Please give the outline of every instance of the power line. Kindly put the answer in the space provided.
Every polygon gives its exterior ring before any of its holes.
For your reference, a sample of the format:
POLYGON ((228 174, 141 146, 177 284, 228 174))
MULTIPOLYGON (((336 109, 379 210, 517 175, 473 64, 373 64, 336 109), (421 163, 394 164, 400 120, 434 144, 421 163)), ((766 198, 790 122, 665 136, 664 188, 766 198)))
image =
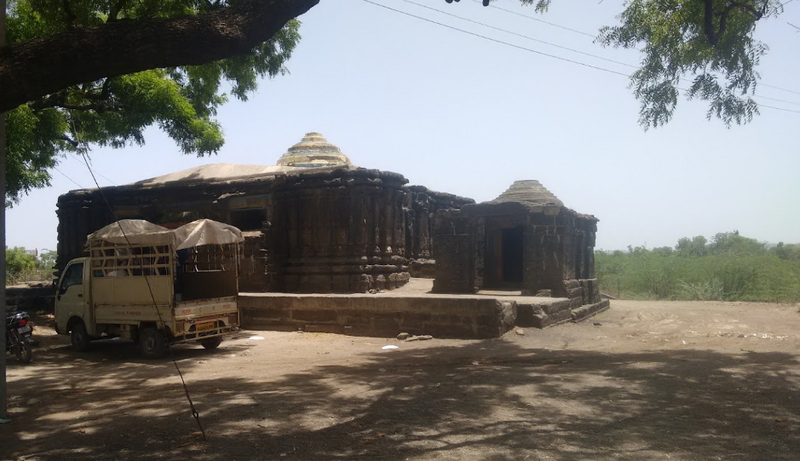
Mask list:
MULTIPOLYGON (((369 0, 362 0, 365 2, 398 13, 443 27, 480 38, 497 43, 544 56, 590 68, 630 78, 630 74, 582 62, 543 52, 504 41, 459 28, 430 19, 400 10, 369 0)), ((408 3, 423 7, 443 14, 514 35, 583 54, 605 60, 605 58, 599 56, 546 42, 510 31, 485 24, 445 12, 408 0, 402 0, 408 3)), ((800 103, 793 102, 775 98, 753 95, 753 97, 771 100, 796 105, 800 105, 800 103)), ((774 106, 760 104, 762 107, 785 111, 785 112, 800 113, 800 111, 789 109, 778 108, 774 106)), ((636 67, 629 64, 611 60, 613 62, 630 67, 636 67)), ((677 89, 685 91, 682 87, 677 89)))
POLYGON ((795 110, 777 107, 769 105, 761 104, 759 104, 759 107, 762 107, 781 111, 795 113, 800 114, 800 110, 795 110))
MULTIPOLYGON (((607 58, 591 53, 585 52, 531 37, 527 35, 521 34, 467 18, 450 13, 410 0, 401 0, 406 3, 430 10, 448 16, 498 31, 543 44, 587 56, 616 64, 635 69, 638 67, 627 63, 607 58)), ((800 106, 800 102, 789 101, 781 99, 758 95, 753 95, 753 97, 800 106)), ((689 79, 681 78, 684 82, 691 82, 689 79)))
MULTIPOLYGON (((490 4, 489 7, 494 8, 507 13, 541 23, 582 35, 596 38, 596 35, 590 34, 586 32, 571 28, 547 21, 541 19, 536 17, 493 5, 490 4)), ((800 91, 793 90, 766 83, 759 82, 759 85, 781 91, 797 95, 800 95, 800 91)), ((785 6, 794 1, 795 0, 789 0, 781 5, 785 6)), ((481 3, 481 0, 472 0, 477 3, 481 3)))
POLYGON ((632 68, 636 68, 637 67, 620 61, 607 58, 594 54, 563 46, 550 42, 538 39, 527 35, 521 34, 501 28, 450 13, 410 0, 401 0, 407 3, 433 11, 437 12, 444 15, 452 17, 475 24, 522 38, 572 52, 591 57, 616 64, 632 68))
POLYGON ((551 54, 535 50, 511 43, 462 29, 419 16, 381 4, 375 2, 371 0, 363 0, 364 2, 378 6, 386 9, 395 12, 424 21, 460 32, 490 41, 509 46, 536 54, 594 69, 609 73, 627 77, 631 76, 625 73, 593 65, 551 54))
MULTIPOLYGON (((569 31, 578 34, 590 37, 594 39, 597 36, 586 32, 571 28, 547 21, 541 19, 533 16, 527 15, 490 4, 489 7, 497 9, 505 12, 511 14, 522 17, 541 23, 554 27, 569 31)), ((477 3, 481 3, 481 0, 472 0, 477 3)))
MULTIPOLYGON (((94 170, 94 173, 106 180, 111 184, 116 186, 117 185, 115 182, 96 170, 94 170)), ((82 164, 85 163, 78 156, 73 153, 69 154, 77 161, 82 164)))
MULTIPOLYGON (((96 186, 101 197, 119 228, 125 240, 129 246, 132 246, 114 210, 99 184, 88 160, 88 156, 86 152, 88 149, 88 144, 80 140, 73 120, 71 120, 73 130, 75 134, 76 140, 84 145, 84 149, 80 151, 86 166, 96 186)), ((189 390, 181 370, 171 348, 168 348, 171 360, 179 376, 187 400, 190 407, 191 413, 197 424, 204 439, 206 439, 206 434, 203 426, 201 422, 199 413, 196 409, 190 395, 189 390)), ((156 300, 149 278, 145 276, 144 278, 154 307, 156 311, 159 321, 163 327, 164 323, 160 308, 156 300)), ((144 263, 140 260, 140 268, 144 271, 144 263)))
POLYGON ((82 189, 86 189, 81 185, 79 184, 60 170, 57 167, 53 166, 53 169, 80 188, 82 189))

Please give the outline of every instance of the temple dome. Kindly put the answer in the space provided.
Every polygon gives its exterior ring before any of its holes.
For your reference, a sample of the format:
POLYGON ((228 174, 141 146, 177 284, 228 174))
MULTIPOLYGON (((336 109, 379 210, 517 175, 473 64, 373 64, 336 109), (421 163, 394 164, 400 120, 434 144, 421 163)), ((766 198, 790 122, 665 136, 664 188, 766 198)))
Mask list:
POLYGON ((543 186, 539 181, 533 180, 520 180, 514 182, 506 191, 489 203, 504 203, 513 202, 522 204, 529 207, 563 207, 564 203, 543 186))
POLYGON ((351 166, 352 164, 346 155, 342 153, 338 147, 328 142, 320 133, 310 132, 305 135, 300 142, 290 147, 286 153, 278 160, 277 165, 282 166, 302 167, 309 168, 341 165, 342 166, 351 166))

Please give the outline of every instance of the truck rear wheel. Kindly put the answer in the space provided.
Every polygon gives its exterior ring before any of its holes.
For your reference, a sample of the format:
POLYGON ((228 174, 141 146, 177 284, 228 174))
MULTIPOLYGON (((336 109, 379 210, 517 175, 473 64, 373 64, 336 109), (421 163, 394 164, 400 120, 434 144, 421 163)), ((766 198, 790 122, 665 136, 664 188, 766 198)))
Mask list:
POLYGON ((74 350, 82 352, 87 351, 90 347, 90 338, 87 331, 84 321, 78 321, 72 328, 70 335, 71 339, 71 343, 74 350))
POLYGON ((215 349, 221 344, 222 340, 222 336, 215 336, 217 337, 208 338, 199 340, 200 344, 206 349, 211 350, 215 349))
POLYGON ((163 332, 154 327, 147 327, 140 330, 139 335, 139 344, 142 355, 147 358, 158 358, 162 357, 166 354, 168 345, 167 344, 166 338, 163 332))

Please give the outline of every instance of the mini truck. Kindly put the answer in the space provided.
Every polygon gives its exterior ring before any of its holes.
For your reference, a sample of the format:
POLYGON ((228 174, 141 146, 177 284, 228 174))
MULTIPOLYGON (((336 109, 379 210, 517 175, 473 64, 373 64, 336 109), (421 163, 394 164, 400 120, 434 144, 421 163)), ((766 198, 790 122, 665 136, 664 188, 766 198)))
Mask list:
POLYGON ((239 326, 238 291, 238 271, 242 234, 236 227, 206 219, 192 222, 173 230, 142 220, 120 220, 89 235, 87 245, 89 256, 75 259, 68 263, 58 281, 55 304, 56 332, 70 335, 73 349, 87 351, 92 340, 113 337, 119 337, 137 342, 144 357, 153 358, 164 356, 170 344, 188 341, 197 341, 208 350, 218 347, 223 337, 237 331, 239 326))

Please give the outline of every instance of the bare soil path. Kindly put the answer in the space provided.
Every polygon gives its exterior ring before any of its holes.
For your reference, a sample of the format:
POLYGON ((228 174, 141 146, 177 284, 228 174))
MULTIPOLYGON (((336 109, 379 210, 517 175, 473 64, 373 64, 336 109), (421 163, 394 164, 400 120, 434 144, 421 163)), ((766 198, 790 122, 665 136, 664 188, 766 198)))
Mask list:
POLYGON ((141 361, 134 345, 121 341, 103 341, 86 354, 75 353, 41 321, 36 330, 41 343, 30 366, 9 360, 8 373, 11 422, 0 426, 0 460, 138 459, 247 460, 701 460, 800 460, 800 314, 797 307, 766 304, 614 301, 610 310, 585 322, 508 334, 501 339, 477 341, 438 340, 415 342, 309 333, 244 332, 212 352, 193 345, 173 348, 209 438, 201 439, 171 361, 141 361), (382 350, 387 343, 399 346, 397 350, 382 350))

